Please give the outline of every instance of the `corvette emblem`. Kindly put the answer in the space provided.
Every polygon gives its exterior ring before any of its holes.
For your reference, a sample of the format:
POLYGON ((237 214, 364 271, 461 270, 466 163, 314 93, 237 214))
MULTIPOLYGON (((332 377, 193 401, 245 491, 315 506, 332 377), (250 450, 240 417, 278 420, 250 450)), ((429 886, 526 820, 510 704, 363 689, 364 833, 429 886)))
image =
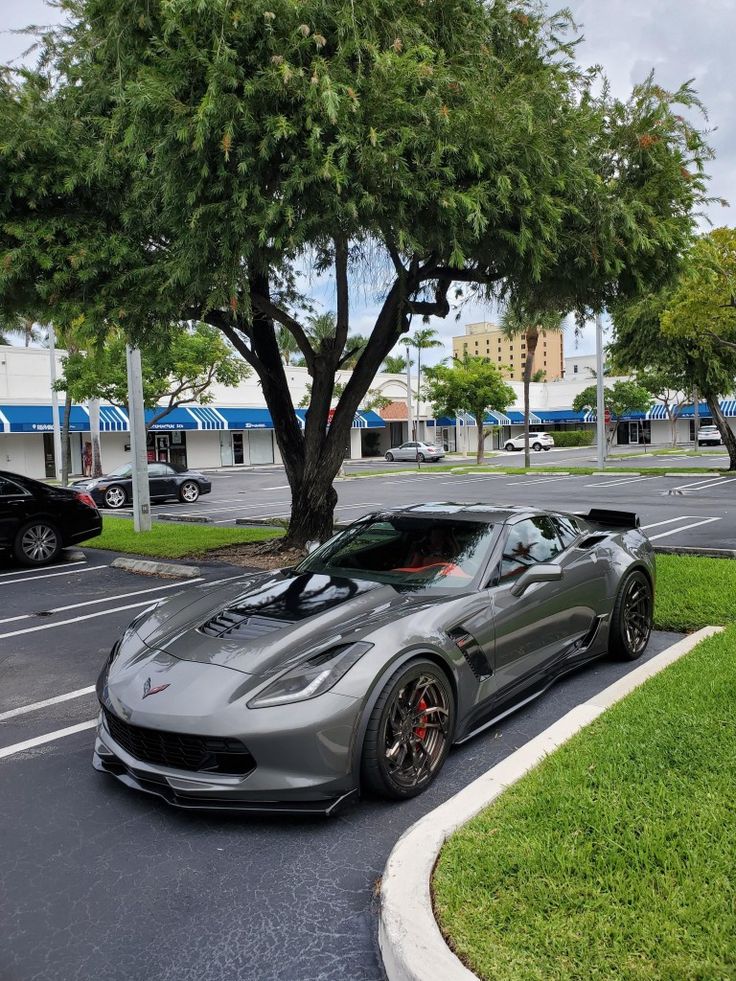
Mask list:
POLYGON ((143 699, 149 696, 162 692, 170 686, 168 683, 152 687, 150 677, 146 679, 143 688, 143 699))

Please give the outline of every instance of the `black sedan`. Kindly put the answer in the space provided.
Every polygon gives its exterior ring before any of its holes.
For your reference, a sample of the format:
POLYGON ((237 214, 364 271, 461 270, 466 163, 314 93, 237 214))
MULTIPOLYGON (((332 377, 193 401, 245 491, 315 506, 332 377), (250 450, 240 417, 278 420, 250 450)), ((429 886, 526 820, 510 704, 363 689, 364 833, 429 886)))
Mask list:
POLYGON ((33 566, 45 564, 56 558, 62 548, 99 535, 102 529, 102 520, 94 500, 84 491, 65 488, 57 488, 18 474, 0 471, 0 550, 11 550, 18 561, 25 565, 33 566))
MULTIPOLYGON (((191 504, 197 501, 201 494, 211 493, 211 481, 199 471, 185 470, 181 471, 164 462, 150 462, 148 466, 149 485, 151 499, 164 500, 174 498, 186 504, 191 504)), ((74 487, 89 493, 98 505, 117 510, 132 501, 132 464, 126 464, 101 477, 75 482, 74 487)))

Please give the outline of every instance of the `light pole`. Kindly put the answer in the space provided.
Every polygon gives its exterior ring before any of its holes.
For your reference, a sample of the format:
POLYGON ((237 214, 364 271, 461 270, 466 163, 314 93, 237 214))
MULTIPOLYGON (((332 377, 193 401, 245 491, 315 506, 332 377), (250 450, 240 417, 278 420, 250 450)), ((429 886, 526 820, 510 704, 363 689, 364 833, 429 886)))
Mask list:
POLYGON ((148 476, 147 449, 140 349, 127 343, 126 348, 128 383, 128 392, 132 466, 133 509, 134 531, 139 532, 151 531, 150 492, 148 476))
POLYGON ((407 344, 406 349, 406 370, 407 376, 406 380, 407 390, 407 441, 412 441, 413 423, 412 396, 411 379, 411 372, 410 349, 407 344))
POLYGON ((57 374, 55 350, 55 334, 53 324, 48 324, 48 338, 50 358, 50 373, 54 453, 54 466, 56 478, 60 481, 62 470, 62 446, 59 413, 59 406, 58 393, 56 389, 57 374))
POLYGON ((605 410, 603 364, 603 331, 602 316, 599 312, 595 317, 596 329, 596 355, 597 393, 596 420, 597 442, 597 465, 600 470, 604 470, 606 457, 605 436, 605 410))

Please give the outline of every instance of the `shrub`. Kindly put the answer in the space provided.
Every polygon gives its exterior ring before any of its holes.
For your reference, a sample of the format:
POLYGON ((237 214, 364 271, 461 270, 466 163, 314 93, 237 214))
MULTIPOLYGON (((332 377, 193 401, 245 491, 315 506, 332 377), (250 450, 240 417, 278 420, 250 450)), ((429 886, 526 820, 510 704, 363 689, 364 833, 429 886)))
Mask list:
POLYGON ((575 447, 592 445, 595 438, 595 430, 574 430, 570 431, 551 432, 557 447, 575 447))

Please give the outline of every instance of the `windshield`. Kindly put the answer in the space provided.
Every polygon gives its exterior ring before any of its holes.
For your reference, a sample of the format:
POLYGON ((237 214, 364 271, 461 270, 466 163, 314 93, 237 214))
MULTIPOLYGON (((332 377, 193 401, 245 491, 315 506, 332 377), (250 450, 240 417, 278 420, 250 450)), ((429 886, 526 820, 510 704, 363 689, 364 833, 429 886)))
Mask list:
POLYGON ((123 478, 131 476, 132 469, 130 464, 126 464, 110 472, 107 476, 110 477, 114 477, 123 478))
POLYGON ((363 522, 347 529, 306 558, 297 568, 297 572, 312 572, 336 575, 350 575, 383 583, 424 588, 453 589, 466 588, 479 570, 485 558, 494 535, 494 526, 485 522, 397 515, 363 522))

